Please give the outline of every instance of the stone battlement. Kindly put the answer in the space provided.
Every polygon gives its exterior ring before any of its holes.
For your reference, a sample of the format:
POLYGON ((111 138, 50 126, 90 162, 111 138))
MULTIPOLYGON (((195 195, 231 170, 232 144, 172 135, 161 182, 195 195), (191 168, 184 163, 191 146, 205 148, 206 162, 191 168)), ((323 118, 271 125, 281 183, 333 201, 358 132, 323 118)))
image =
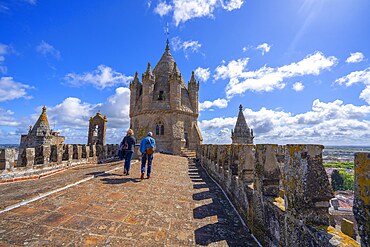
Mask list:
POLYGON ((355 240, 337 230, 329 225, 329 200, 334 196, 322 162, 322 151, 324 147, 320 145, 288 145, 282 146, 274 144, 265 144, 253 145, 243 144, 241 145, 201 145, 196 152, 198 160, 208 172, 220 185, 228 195, 251 231, 264 246, 336 246, 341 243, 345 243, 349 246, 360 246, 355 240))
POLYGON ((109 145, 91 145, 69 144, 62 144, 58 145, 46 145, 29 148, 21 148, 18 150, 14 148, 10 148, 0 149, 0 181, 8 180, 12 180, 19 177, 27 177, 46 173, 70 166, 89 163, 93 163, 102 162, 117 157, 119 145, 107 144, 109 145))

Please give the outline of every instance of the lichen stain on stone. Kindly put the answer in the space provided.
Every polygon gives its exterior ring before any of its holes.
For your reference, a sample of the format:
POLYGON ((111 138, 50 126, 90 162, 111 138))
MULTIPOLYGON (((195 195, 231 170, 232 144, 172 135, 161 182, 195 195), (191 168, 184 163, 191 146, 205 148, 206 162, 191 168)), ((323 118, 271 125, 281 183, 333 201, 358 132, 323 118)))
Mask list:
POLYGON ((340 243, 334 246, 343 247, 360 247, 360 244, 350 237, 341 232, 334 228, 330 226, 316 226, 317 229, 323 231, 325 231, 323 232, 332 236, 332 238, 329 242, 331 243, 332 241, 338 243, 340 243))
POLYGON ((275 205, 283 211, 285 211, 285 202, 283 198, 281 197, 275 197, 273 202, 274 204, 275 205))
POLYGON ((365 205, 369 205, 370 203, 370 160, 367 156, 369 155, 365 153, 358 153, 357 155, 356 153, 355 166, 355 170, 356 178, 358 186, 363 189, 357 189, 358 197, 363 201, 365 205))

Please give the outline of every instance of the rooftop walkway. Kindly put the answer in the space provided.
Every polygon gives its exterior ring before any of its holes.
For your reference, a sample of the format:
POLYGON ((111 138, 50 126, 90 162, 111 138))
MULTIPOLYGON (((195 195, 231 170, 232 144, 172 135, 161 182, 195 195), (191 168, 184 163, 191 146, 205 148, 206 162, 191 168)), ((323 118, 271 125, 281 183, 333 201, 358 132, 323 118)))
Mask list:
POLYGON ((151 178, 140 181, 140 163, 133 163, 130 176, 123 176, 122 164, 116 163, 81 166, 45 178, 5 184, 0 184, 0 246, 17 246, 21 245, 38 246, 197 246, 207 245, 212 246, 258 246, 241 222, 222 192, 212 181, 201 167, 189 163, 186 158, 160 154, 156 154, 151 178))

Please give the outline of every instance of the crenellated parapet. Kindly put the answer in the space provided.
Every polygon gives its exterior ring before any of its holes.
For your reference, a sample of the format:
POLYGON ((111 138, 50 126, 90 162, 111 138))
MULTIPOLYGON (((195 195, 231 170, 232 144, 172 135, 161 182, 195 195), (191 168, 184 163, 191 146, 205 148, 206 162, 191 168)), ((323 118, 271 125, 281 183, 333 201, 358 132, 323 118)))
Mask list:
POLYGON ((10 180, 20 177, 27 177, 41 174, 71 166, 82 164, 102 162, 116 158, 118 154, 119 145, 108 144, 104 146, 100 145, 61 144, 56 145, 45 145, 29 148, 20 148, 19 150, 7 148, 5 149, 0 149, 0 180, 10 180))
POLYGON ((264 144, 252 145, 248 144, 226 145, 211 145, 200 145, 197 151, 197 160, 220 185, 227 194, 252 232, 263 246, 340 246, 341 242, 345 246, 360 246, 355 240, 339 231, 329 225, 329 200, 334 196, 322 162, 323 145, 288 145, 264 144))

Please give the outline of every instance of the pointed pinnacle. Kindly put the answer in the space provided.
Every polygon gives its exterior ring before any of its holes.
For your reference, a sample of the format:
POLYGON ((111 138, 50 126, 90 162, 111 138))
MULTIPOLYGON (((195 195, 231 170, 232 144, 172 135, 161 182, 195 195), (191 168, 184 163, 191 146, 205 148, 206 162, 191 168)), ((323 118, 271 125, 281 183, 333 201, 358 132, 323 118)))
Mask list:
POLYGON ((242 104, 240 104, 239 109, 241 112, 243 108, 242 104))
POLYGON ((151 65, 149 61, 148 64, 146 72, 149 73, 151 72, 151 65))
POLYGON ((168 52, 170 50, 169 45, 169 41, 167 37, 166 42, 166 46, 165 51, 168 52))

